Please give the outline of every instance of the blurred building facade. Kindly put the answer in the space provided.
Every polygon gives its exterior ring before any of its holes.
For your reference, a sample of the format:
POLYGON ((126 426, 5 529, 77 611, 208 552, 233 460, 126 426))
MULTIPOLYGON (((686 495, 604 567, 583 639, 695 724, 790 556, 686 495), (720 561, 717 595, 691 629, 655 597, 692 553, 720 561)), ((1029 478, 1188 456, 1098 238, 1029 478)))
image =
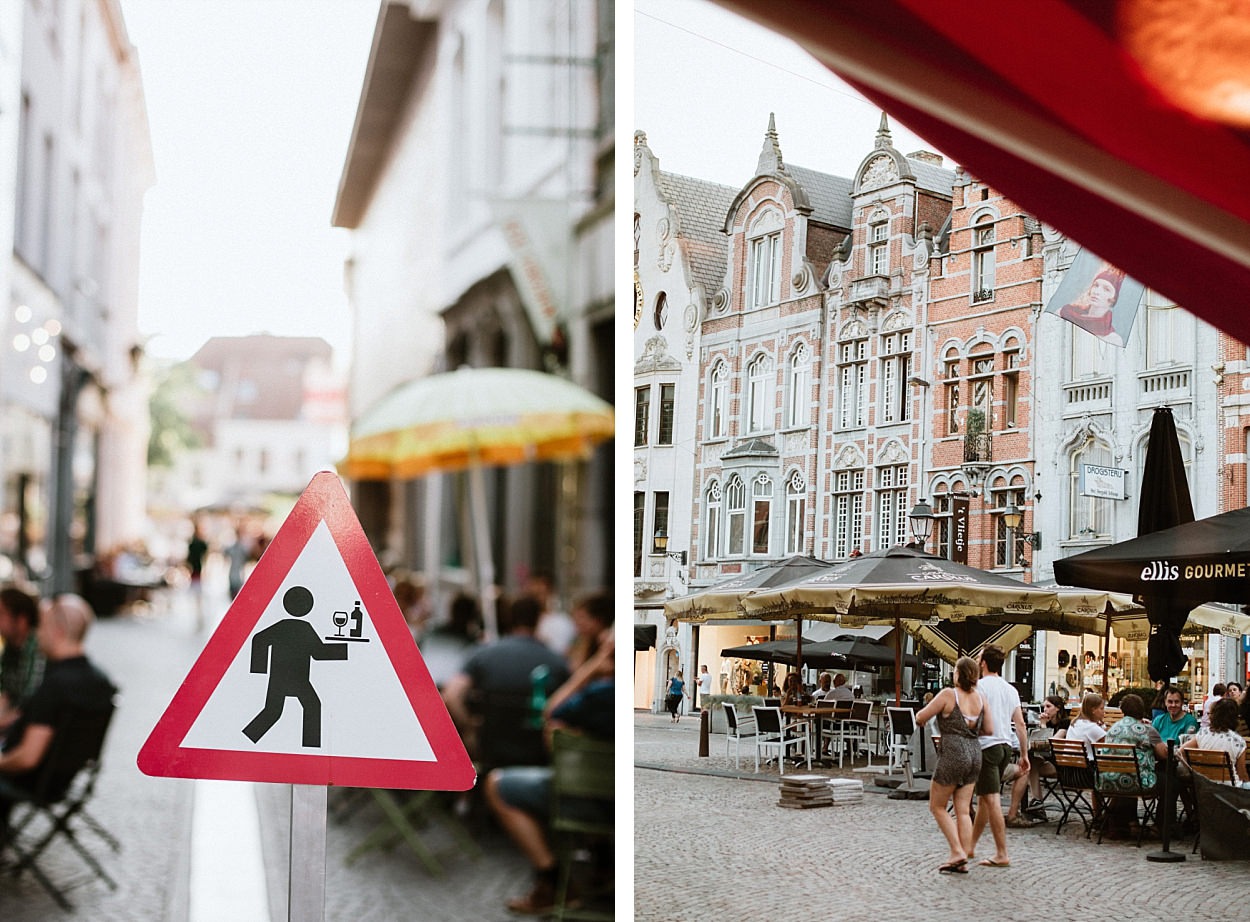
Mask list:
POLYGON ((331 345, 321 338, 261 334, 235 337, 212 337, 186 362, 193 370, 194 388, 179 402, 202 447, 180 454, 171 470, 152 473, 152 506, 157 509, 187 510, 208 509, 228 514, 233 510, 263 510, 277 498, 298 496, 316 472, 331 468, 346 452, 346 414, 343 376, 334 367, 331 345))
MULTIPOLYGON (((334 207, 333 223, 354 231, 345 280, 356 323, 348 409, 354 419, 384 394, 405 381, 464 365, 532 368, 560 374, 610 400, 613 386, 613 3, 578 0, 491 0, 487 2, 392 0, 382 3, 353 132, 334 207)), ((549 572, 564 597, 611 583, 612 470, 610 448, 601 448, 589 463, 523 466, 487 471, 492 554, 503 591, 520 589, 531 572, 549 572)), ((464 576, 463 474, 435 474, 414 482, 354 483, 354 500, 370 539, 386 561, 426 575, 436 595, 464 576)))
MULTIPOLYGON (((1136 535, 1136 494, 1154 407, 1174 409, 1197 517, 1245 505, 1246 428, 1238 422, 1246 349, 1156 293, 1147 291, 1123 349, 1046 311, 1080 248, 962 169, 948 169, 935 154, 895 150, 885 117, 854 175, 839 177, 785 162, 777 126, 768 124, 756 171, 721 214, 722 250, 705 244, 696 222, 713 197, 657 203, 654 158, 641 131, 635 134, 635 203, 640 290, 635 338, 635 623, 659 626, 652 690, 635 704, 657 706, 664 681, 675 671, 721 673, 720 649, 771 627, 734 624, 667 627, 651 613, 654 596, 686 593, 798 553, 834 561, 913 541, 910 513, 923 500, 934 511, 926 549, 943 557, 1028 580, 1051 579, 1054 559, 1136 535), (718 284, 689 299, 695 309, 693 369, 671 365, 672 381, 695 375, 699 400, 685 410, 697 431, 689 452, 674 452, 690 478, 690 504, 668 515, 691 524, 673 526, 663 560, 654 543, 656 504, 679 471, 655 465, 653 366, 644 361, 659 299, 687 298, 686 279, 710 272, 718 284), (1122 472, 1122 495, 1094 495, 1080 475, 1087 464, 1122 472), (668 251, 684 264, 676 275, 656 272, 668 251), (689 566, 676 580, 667 576, 676 551, 689 566)), ((1009 666, 1011 677, 1039 696, 1064 688, 1059 652, 1099 638, 1063 639, 1023 628, 1003 640, 1021 647, 1009 666)), ((1233 639, 1196 639, 1190 658, 1202 675, 1230 677, 1246 667, 1233 639)), ((1142 645, 1120 647, 1121 679, 1128 677, 1142 645)), ((700 181, 661 173, 661 186, 694 186, 700 181)))
POLYGON ((145 511, 144 476, 148 432, 147 385, 139 369, 141 351, 137 325, 138 246, 143 195, 155 178, 139 65, 116 0, 67 0, 59 3, 5 3, 0 13, 0 235, 5 253, 0 278, 4 298, 0 334, 0 553, 48 589, 73 589, 75 571, 90 567, 96 550, 141 536, 145 511))

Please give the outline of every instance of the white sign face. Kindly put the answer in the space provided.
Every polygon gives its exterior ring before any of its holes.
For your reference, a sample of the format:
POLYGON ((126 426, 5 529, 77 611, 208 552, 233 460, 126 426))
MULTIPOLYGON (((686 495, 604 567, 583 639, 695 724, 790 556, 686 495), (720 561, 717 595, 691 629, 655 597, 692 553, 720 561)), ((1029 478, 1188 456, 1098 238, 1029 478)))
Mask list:
POLYGON ((1080 473, 1079 494, 1085 496, 1120 500, 1127 499, 1126 480, 1127 471, 1121 469, 1105 467, 1089 464, 1082 464, 1080 473))
POLYGON ((182 745, 189 748, 354 757, 414 761, 435 761, 434 753, 386 651, 376 635, 367 609, 358 605, 360 594, 324 521, 318 525, 188 733, 182 745), (303 588, 311 597, 311 609, 297 617, 283 604, 291 590, 303 588), (278 649, 298 636, 302 652, 300 665, 282 670, 277 664, 288 661, 278 649), (318 746, 309 747, 305 734, 316 731, 320 736, 318 746), (277 625, 279 631, 257 637, 277 625))

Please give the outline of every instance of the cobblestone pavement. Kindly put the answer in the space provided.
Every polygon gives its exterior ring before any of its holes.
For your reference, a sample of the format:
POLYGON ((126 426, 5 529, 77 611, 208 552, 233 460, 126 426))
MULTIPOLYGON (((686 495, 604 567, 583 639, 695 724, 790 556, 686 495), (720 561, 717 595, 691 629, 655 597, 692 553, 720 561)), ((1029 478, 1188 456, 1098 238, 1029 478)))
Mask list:
MULTIPOLYGON (((634 918, 646 922, 740 922, 861 919, 889 922, 1010 918, 1027 922, 1087 922, 1092 919, 1173 920, 1224 922, 1243 915, 1250 904, 1250 870, 1244 862, 1209 862, 1190 854, 1192 839, 1172 846, 1187 857, 1180 863, 1156 863, 1145 860, 1161 843, 1147 840, 1139 850, 1132 842, 1087 842, 1079 823, 1068 825, 1056 836, 1054 822, 1025 830, 1008 829, 1011 868, 974 868, 966 875, 939 874, 935 868, 945 859, 946 847, 924 801, 890 801, 881 793, 865 793, 863 803, 806 810, 780 809, 776 772, 755 776, 750 752, 739 772, 725 756, 725 737, 712 734, 709 757, 699 759, 697 714, 670 725, 668 716, 636 713, 634 788, 634 918)), ((977 848, 983 857, 993 853, 988 831, 977 848)))
MULTIPOLYGON (((194 633, 188 597, 176 597, 153 613, 99 620, 88 638, 88 652, 122 688, 91 812, 122 841, 122 852, 115 856, 99 843, 87 840, 119 885, 116 892, 89 878, 68 892, 80 918, 110 922, 187 921, 190 823, 195 781, 146 777, 134 764, 139 748, 169 702, 208 636, 194 633)), ((508 897, 524 892, 531 882, 527 865, 475 801, 466 822, 484 853, 474 860, 461 856, 441 828, 428 830, 428 841, 444 860, 446 876, 432 876, 405 846, 371 853, 348 867, 344 858, 382 818, 375 806, 367 803, 343 821, 327 824, 326 919, 330 922, 390 922, 397 919, 453 919, 498 920, 513 918, 502 906, 508 897)), ((259 810, 271 919, 285 920, 288 866, 289 786, 253 785, 259 810)), ((40 922, 63 915, 29 873, 15 879, 0 875, 0 919, 4 922, 40 922)), ((63 845, 49 852, 45 863, 51 877, 59 883, 83 878, 81 861, 63 845)), ((224 612, 226 603, 224 592, 208 601, 207 609, 224 612)), ((226 922, 258 922, 262 919, 222 919, 226 922)))

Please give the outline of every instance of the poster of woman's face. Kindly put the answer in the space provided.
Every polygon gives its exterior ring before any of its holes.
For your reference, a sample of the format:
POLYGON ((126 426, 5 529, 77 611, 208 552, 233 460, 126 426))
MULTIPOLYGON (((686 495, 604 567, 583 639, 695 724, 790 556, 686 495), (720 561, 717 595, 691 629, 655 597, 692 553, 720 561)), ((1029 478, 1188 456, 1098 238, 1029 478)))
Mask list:
POLYGON ((1144 289, 1142 285, 1109 263, 1083 248, 1077 254, 1056 291, 1047 304, 1046 311, 1055 314, 1108 343, 1123 347, 1127 341, 1134 323, 1144 289))

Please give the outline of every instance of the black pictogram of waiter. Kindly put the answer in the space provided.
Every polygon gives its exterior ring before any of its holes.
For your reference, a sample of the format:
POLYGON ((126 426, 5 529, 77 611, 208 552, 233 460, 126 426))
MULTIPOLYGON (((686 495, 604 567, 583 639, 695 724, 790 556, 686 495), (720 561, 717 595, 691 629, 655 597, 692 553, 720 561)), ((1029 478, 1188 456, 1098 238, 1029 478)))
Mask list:
POLYGON ((256 744, 281 717, 287 697, 297 698, 303 710, 302 745, 308 749, 321 746, 321 702, 310 681, 311 660, 347 660, 349 647, 347 643, 324 643, 310 623, 301 620, 313 609, 313 595, 306 587, 294 586, 283 595, 283 607, 292 618, 280 621, 255 634, 252 640, 250 667, 252 673, 269 673, 269 678, 264 707, 242 732, 256 744))

